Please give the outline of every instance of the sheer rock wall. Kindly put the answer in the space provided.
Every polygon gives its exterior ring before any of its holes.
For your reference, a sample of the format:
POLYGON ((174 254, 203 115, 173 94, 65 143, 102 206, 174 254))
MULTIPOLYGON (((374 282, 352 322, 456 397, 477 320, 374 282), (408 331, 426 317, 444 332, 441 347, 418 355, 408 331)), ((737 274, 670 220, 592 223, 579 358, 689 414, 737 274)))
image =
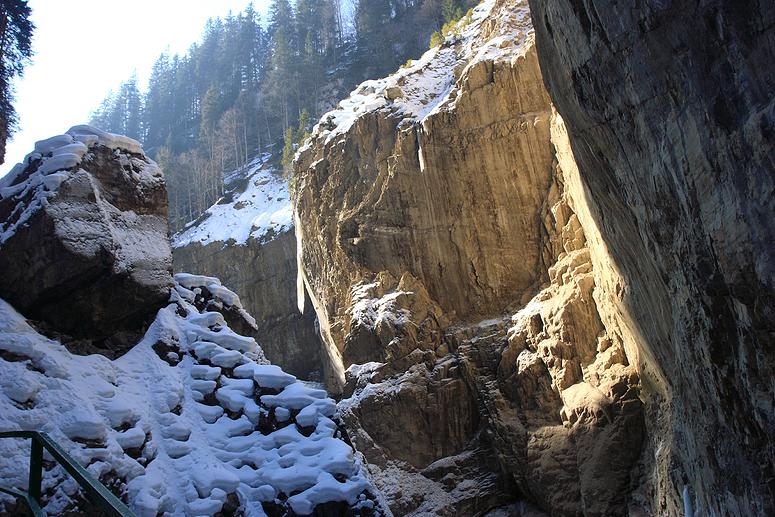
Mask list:
POLYGON ((316 310, 327 350, 327 382, 344 393, 340 408, 354 444, 366 457, 375 482, 397 515, 474 514, 522 500, 521 508, 558 515, 623 515, 633 503, 630 489, 640 481, 638 468, 645 429, 638 371, 629 358, 629 338, 598 285, 618 282, 594 223, 587 227, 586 201, 564 128, 543 87, 526 2, 508 1, 482 3, 485 13, 474 13, 471 25, 420 60, 421 65, 380 81, 364 83, 352 96, 369 106, 341 130, 341 112, 324 118, 297 159, 296 227, 299 240, 300 287, 306 290, 316 310), (417 90, 442 93, 420 99, 421 111, 411 111, 417 90), (448 70, 448 88, 427 84, 448 70))
POLYGON ((775 78, 770 67, 775 57, 775 8, 771 2, 705 2, 691 6, 675 2, 647 2, 632 6, 604 0, 560 1, 530 0, 535 25, 538 51, 546 85, 566 124, 579 172, 577 189, 586 198, 580 220, 599 229, 597 249, 605 248, 611 281, 598 284, 613 321, 625 331, 628 355, 641 372, 649 435, 643 467, 649 488, 638 496, 657 514, 678 514, 689 508, 699 512, 731 515, 772 514, 775 510, 775 386, 772 379, 775 362, 775 156, 775 78))

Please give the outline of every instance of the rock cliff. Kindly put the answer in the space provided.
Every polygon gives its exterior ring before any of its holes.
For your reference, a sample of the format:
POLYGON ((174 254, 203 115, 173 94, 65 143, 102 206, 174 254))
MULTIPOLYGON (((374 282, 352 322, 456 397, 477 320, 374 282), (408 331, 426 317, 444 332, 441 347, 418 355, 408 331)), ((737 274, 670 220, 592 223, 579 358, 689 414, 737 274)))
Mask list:
POLYGON ((526 1, 484 1, 449 34, 443 44, 386 79, 364 83, 317 125, 310 142, 297 154, 295 212, 299 249, 300 282, 317 312, 326 349, 326 382, 344 392, 340 407, 354 443, 366 457, 375 482, 397 515, 472 515, 508 505, 512 512, 547 512, 554 515, 608 515, 639 511, 630 488, 640 482, 638 463, 646 430, 640 377, 623 331, 600 285, 614 283, 596 225, 587 223, 587 203, 563 124, 544 88, 526 1))
POLYGON ((250 313, 256 315, 256 328, 239 328, 240 332, 254 336, 260 343, 268 359, 292 374, 305 379, 319 378, 320 374, 320 347, 315 326, 315 314, 310 306, 302 313, 298 312, 295 293, 296 271, 296 241, 290 215, 290 201, 285 182, 268 162, 269 156, 264 154, 242 170, 235 171, 226 177, 226 194, 200 218, 189 225, 172 239, 174 269, 179 272, 196 271, 219 278, 239 292, 244 305, 250 313))
POLYGON ((530 0, 536 27, 537 47, 546 86, 566 123, 587 203, 586 224, 599 227, 598 245, 604 248, 617 281, 598 284, 624 334, 628 356, 641 373, 649 436, 642 460, 649 487, 641 496, 656 514, 677 514, 685 511, 721 515, 767 515, 775 512, 775 387, 772 382, 775 363, 775 145, 775 76, 770 72, 775 53, 775 6, 770 2, 703 2, 694 6, 676 2, 646 2, 633 6, 604 0, 560 1, 530 0))
MULTIPOLYGON (((420 283, 444 314, 453 318, 474 318, 519 305, 519 295, 536 289, 545 279, 550 253, 543 245, 543 230, 538 223, 552 179, 552 154, 549 139, 549 100, 541 84, 526 7, 488 19, 489 4, 481 7, 460 38, 451 40, 386 80, 364 82, 339 109, 324 116, 308 146, 298 155, 297 232, 302 242, 300 271, 317 311, 323 338, 331 352, 328 380, 332 385, 343 382, 343 365, 386 359, 388 342, 363 343, 363 337, 346 338, 358 324, 351 311, 358 295, 353 287, 383 271, 376 288, 383 292, 397 289, 400 281, 420 283), (515 181, 516 172, 522 173, 524 181, 515 181)), ((429 327, 438 314, 429 314, 429 327)))
POLYGON ((0 294, 48 333, 61 334, 72 350, 97 351, 109 355, 119 354, 135 343, 157 311, 166 301, 172 284, 170 247, 167 235, 167 204, 165 182, 157 165, 145 156, 138 142, 86 126, 76 126, 64 134, 36 143, 35 150, 0 181, 0 294))

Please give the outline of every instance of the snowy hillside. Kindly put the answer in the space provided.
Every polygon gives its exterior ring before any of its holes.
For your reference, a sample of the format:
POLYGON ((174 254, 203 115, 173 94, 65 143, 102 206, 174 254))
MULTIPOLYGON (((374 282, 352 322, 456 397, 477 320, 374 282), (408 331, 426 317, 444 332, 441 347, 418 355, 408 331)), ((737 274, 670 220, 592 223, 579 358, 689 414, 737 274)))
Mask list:
POLYGON ((172 246, 178 248, 193 243, 205 245, 214 242, 228 242, 238 245, 245 245, 250 238, 261 240, 269 240, 274 236, 292 227, 292 210, 286 182, 275 169, 267 165, 270 155, 266 154, 254 160, 243 169, 237 170, 226 176, 225 180, 227 193, 219 202, 209 208, 202 217, 188 224, 184 230, 173 236, 172 246))
MULTIPOLYGON (((115 362, 98 355, 75 356, 58 343, 39 334, 12 307, 0 299, 0 430, 38 430, 47 432, 94 475, 125 495, 131 508, 139 515, 209 515, 241 507, 245 515, 310 514, 317 505, 328 504, 335 511, 350 511, 354 515, 382 515, 370 484, 338 420, 336 404, 325 393, 268 364, 255 340, 233 333, 219 311, 242 314, 239 298, 213 278, 179 274, 168 307, 161 309, 142 341, 115 362)), ((78 487, 59 466, 46 469, 43 484, 49 514, 60 514, 79 505, 78 487)), ((14 439, 0 441, 0 477, 6 487, 26 488, 28 446, 14 439)))
POLYGON ((530 30, 530 17, 527 3, 521 4, 518 9, 509 12, 508 16, 513 17, 512 23, 499 24, 504 33, 492 33, 484 24, 496 4, 495 0, 484 0, 459 22, 456 29, 457 33, 449 32, 444 43, 425 52, 419 60, 412 60, 393 74, 382 79, 365 81, 354 90, 347 99, 340 102, 337 108, 322 116, 320 121, 313 130, 313 136, 299 152, 303 151, 317 139, 324 138, 326 142, 346 133, 357 119, 367 113, 381 109, 387 109, 408 119, 420 122, 435 111, 452 108, 461 90, 454 87, 457 78, 465 75, 465 70, 460 70, 459 65, 464 64, 469 69, 484 60, 517 59, 526 47, 524 41, 530 30))

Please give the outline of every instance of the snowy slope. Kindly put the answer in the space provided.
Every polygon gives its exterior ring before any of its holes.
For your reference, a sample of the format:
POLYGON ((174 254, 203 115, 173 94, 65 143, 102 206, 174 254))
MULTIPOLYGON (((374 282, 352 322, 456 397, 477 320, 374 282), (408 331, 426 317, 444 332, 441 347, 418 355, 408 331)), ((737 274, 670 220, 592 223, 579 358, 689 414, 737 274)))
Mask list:
POLYGON ((185 229, 173 237, 172 246, 176 248, 185 246, 192 243, 208 244, 214 242, 232 242, 237 245, 245 245, 250 238, 267 240, 292 227, 292 210, 286 182, 277 171, 268 165, 269 155, 265 154, 247 165, 245 169, 237 170, 226 176, 227 195, 208 209, 202 217, 188 224, 185 229))
POLYGON ((324 114, 313 130, 312 138, 298 151, 302 152, 316 140, 322 139, 327 143, 336 137, 345 134, 357 119, 367 113, 382 109, 389 110, 407 120, 419 122, 438 110, 452 108, 461 90, 454 87, 457 77, 465 76, 465 68, 469 68, 484 60, 517 59, 525 47, 523 43, 529 32, 530 26, 529 8, 526 1, 507 15, 515 18, 514 23, 500 25, 505 28, 503 33, 491 33, 483 26, 496 4, 495 0, 485 0, 472 10, 470 19, 464 19, 459 22, 459 36, 449 33, 444 44, 430 49, 420 59, 412 61, 410 65, 382 79, 365 81, 354 90, 347 99, 341 101, 336 109, 324 114))
MULTIPOLYGON (((315 505, 340 500, 356 515, 383 515, 374 502, 374 491, 338 422, 337 407, 324 391, 309 386, 267 362, 255 340, 232 333, 218 309, 230 305, 240 310, 239 298, 213 278, 178 274, 168 307, 161 310, 141 342, 115 362, 100 356, 74 356, 58 343, 40 335, 9 305, 0 299, 0 430, 41 430, 47 432, 96 477, 106 480, 115 479, 137 515, 214 515, 226 505, 240 505, 246 515, 265 515, 265 510, 303 515, 311 513, 315 505)), ((0 477, 4 487, 26 488, 28 446, 17 440, 1 440, 0 445, 0 477)), ((78 504, 77 487, 58 466, 44 473, 44 492, 49 494, 46 511, 56 515, 78 504)))

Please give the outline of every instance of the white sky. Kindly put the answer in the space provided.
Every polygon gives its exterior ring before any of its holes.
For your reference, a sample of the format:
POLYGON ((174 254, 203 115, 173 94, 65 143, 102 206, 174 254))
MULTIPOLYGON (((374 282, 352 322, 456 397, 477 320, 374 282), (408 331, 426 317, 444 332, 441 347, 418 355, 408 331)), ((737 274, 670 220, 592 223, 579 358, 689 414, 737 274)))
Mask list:
MULTIPOLYGON (((4 175, 28 153, 33 150, 34 142, 62 133, 74 125, 88 122, 89 112, 97 107, 111 89, 115 89, 136 70, 141 88, 145 89, 151 66, 162 51, 168 48, 173 53, 184 53, 194 41, 198 41, 208 18, 226 16, 230 10, 236 14, 244 9, 251 0, 30 0, 32 19, 36 26, 33 41, 34 55, 21 80, 16 81, 16 108, 19 118, 19 129, 7 146, 5 162, 0 168, 0 176, 4 175)), ((270 0, 254 0, 254 5, 264 18, 270 0)))

